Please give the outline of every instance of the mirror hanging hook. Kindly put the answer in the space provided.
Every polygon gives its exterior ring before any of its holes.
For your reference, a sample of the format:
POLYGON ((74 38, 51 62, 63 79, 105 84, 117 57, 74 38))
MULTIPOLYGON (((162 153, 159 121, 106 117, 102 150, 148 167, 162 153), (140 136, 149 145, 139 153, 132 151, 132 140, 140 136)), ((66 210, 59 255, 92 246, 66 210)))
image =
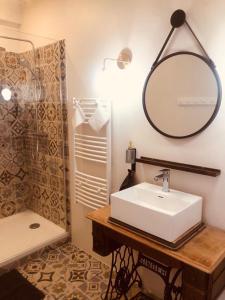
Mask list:
POLYGON ((186 19, 186 15, 184 11, 180 9, 174 11, 172 15, 171 14, 170 22, 172 26, 172 27, 161 49, 157 57, 152 66, 152 70, 158 62, 168 43, 172 35, 176 28, 178 28, 184 25, 185 24, 190 31, 194 38, 197 42, 200 48, 211 65, 211 66, 215 68, 215 66, 213 62, 210 58, 208 54, 199 40, 193 30, 189 24, 186 19))

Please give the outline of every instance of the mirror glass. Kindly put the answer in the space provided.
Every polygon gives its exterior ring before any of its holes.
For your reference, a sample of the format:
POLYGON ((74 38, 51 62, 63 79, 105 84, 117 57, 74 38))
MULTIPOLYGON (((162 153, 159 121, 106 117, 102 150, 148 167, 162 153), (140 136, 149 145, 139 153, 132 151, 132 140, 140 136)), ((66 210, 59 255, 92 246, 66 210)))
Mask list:
POLYGON ((215 117, 220 105, 221 97, 221 91, 219 78, 215 69, 211 63, 205 58, 197 54, 189 52, 177 52, 166 57, 159 61, 149 74, 144 87, 143 96, 143 105, 146 116, 148 120, 155 129, 166 136, 177 138, 182 138, 191 136, 198 133, 207 127, 215 117))

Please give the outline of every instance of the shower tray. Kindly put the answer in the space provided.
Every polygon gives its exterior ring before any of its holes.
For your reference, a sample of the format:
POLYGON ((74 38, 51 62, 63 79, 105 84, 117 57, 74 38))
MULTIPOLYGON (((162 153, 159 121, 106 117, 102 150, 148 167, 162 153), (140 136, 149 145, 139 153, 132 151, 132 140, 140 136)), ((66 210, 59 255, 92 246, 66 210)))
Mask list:
POLYGON ((0 219, 0 269, 14 262, 47 246, 64 239, 70 235, 65 230, 52 222, 44 218, 30 210, 25 211, 2 219, 0 219))

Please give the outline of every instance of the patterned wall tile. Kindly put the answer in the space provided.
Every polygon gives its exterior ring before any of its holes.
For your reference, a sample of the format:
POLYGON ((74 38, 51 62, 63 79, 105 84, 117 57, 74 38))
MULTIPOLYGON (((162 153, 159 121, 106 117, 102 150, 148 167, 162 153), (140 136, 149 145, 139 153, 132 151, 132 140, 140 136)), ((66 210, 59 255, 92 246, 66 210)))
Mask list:
POLYGON ((39 133, 46 136, 39 141, 39 152, 31 162, 32 167, 30 172, 32 175, 32 185, 40 188, 37 194, 33 199, 35 203, 29 204, 35 211, 64 228, 66 228, 69 219, 69 213, 67 201, 69 201, 68 190, 64 183, 69 180, 65 176, 67 175, 66 170, 68 157, 64 157, 64 144, 67 144, 67 132, 65 132, 67 118, 64 117, 66 108, 65 68, 61 68, 61 63, 65 64, 65 43, 61 40, 60 42, 37 49, 37 61, 40 77, 42 89, 40 100, 37 105, 37 125, 39 133), (63 96, 61 90, 63 89, 64 91, 63 96))
POLYGON ((0 75, 0 83, 2 87, 8 86, 12 92, 12 97, 11 101, 6 102, 0 97, 0 189, 1 193, 0 212, 0 218, 8 216, 23 210, 25 209, 25 201, 29 194, 29 189, 24 190, 24 185, 28 178, 27 168, 24 157, 24 141, 23 137, 25 129, 25 119, 24 110, 21 105, 21 99, 23 99, 23 93, 21 89, 21 83, 29 85, 29 82, 25 82, 28 78, 26 77, 22 67, 19 63, 19 55, 15 53, 0 50, 0 66, 1 70, 0 75))
POLYGON ((34 53, 30 52, 19 54, 7 52, 0 48, 0 85, 8 85, 13 92, 12 100, 6 103, 0 99, 0 218, 16 213, 26 208, 32 209, 36 212, 64 228, 68 227, 70 223, 69 195, 68 159, 66 90, 65 49, 65 40, 35 50, 36 60, 36 69, 34 62, 34 53), (20 64, 21 57, 26 60, 27 68, 20 64), (36 79, 30 71, 29 67, 36 72, 36 79))

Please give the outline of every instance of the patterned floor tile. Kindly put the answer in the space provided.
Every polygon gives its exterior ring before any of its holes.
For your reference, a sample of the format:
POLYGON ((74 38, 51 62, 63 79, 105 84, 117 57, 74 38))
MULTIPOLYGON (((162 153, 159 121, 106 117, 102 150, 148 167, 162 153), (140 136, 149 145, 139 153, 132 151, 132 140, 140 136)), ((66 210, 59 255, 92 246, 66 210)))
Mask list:
POLYGON ((68 242, 55 249, 54 248, 44 252, 38 257, 30 259, 22 264, 18 269, 29 281, 46 294, 45 300, 100 300, 102 294, 106 291, 109 274, 109 267, 98 261, 90 255, 80 250, 70 243, 68 242))

